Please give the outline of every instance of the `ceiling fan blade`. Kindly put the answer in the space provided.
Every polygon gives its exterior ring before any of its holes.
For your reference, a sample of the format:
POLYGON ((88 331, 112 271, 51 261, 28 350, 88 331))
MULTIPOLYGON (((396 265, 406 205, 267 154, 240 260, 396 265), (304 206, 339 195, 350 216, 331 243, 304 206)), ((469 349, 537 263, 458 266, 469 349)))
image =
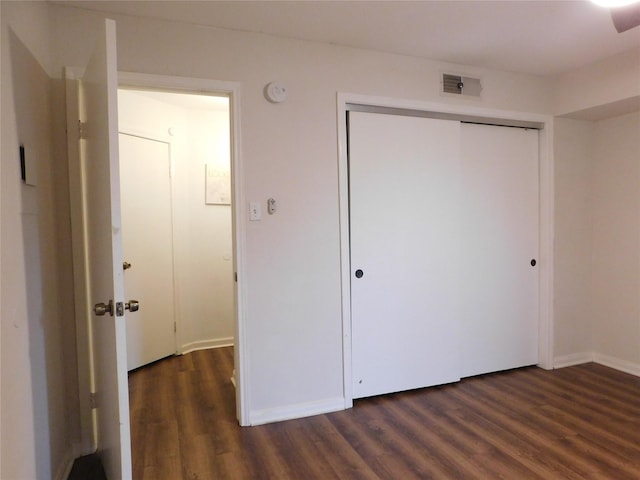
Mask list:
POLYGON ((614 25, 618 33, 621 33, 640 25, 640 3, 635 3, 626 6, 614 8, 611 9, 611 14, 614 25))

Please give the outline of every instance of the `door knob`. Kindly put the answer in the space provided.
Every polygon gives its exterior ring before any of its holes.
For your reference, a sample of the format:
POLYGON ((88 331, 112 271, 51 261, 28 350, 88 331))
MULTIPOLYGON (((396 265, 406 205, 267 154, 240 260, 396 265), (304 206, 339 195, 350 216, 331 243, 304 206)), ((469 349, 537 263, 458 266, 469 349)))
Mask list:
MULTIPOLYGON (((125 309, 131 312, 135 312, 139 310, 139 302, 136 300, 131 300, 125 303, 123 308, 123 303, 119 301, 116 305, 115 312, 119 317, 124 315, 124 308, 125 309)), ((113 300, 110 300, 108 304, 102 303, 98 303, 94 305, 94 311, 97 316, 103 316, 108 313, 112 316, 114 315, 114 305, 113 300)))
POLYGON ((355 272, 356 279, 357 278, 362 278, 364 274, 363 271, 364 270, 358 269, 355 272))
POLYGON ((109 300, 108 304, 102 303, 96 303, 94 306, 94 311, 97 316, 103 316, 107 313, 109 313, 112 317, 113 315, 113 300, 109 300))
POLYGON ((125 309, 130 311, 131 312, 135 312, 139 310, 139 302, 136 300, 129 300, 131 301, 125 303, 125 309))
POLYGON ((127 270, 127 269, 131 268, 132 265, 129 262, 125 261, 123 263, 123 270, 127 270))

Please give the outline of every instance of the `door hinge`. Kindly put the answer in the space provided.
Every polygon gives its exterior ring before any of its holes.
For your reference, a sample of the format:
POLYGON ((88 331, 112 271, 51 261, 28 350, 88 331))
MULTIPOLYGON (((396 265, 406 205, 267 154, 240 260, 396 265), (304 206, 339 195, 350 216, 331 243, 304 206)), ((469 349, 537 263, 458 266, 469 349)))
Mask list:
POLYGON ((89 395, 89 401, 91 410, 92 409, 96 409, 97 407, 97 397, 95 392, 91 392, 89 395))
POLYGON ((175 321, 174 324, 174 333, 177 333, 177 325, 175 321))
POLYGON ((80 120, 78 120, 78 134, 80 139, 87 139, 86 135, 87 123, 80 120))
POLYGON ((234 272, 234 279, 237 284, 238 278, 238 276, 237 272, 234 272))

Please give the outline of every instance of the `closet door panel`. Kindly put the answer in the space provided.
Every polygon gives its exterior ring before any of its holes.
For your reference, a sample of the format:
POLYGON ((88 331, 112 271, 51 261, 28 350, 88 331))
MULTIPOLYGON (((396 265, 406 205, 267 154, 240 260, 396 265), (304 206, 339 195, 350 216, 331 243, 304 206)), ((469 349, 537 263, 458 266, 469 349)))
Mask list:
POLYGON ((538 249, 539 219, 538 130, 470 124, 462 124, 461 146, 462 158, 462 212, 461 225, 463 242, 462 255, 463 274, 461 282, 461 333, 462 377, 529 365, 538 363, 538 249))
POLYGON ((349 148, 352 336, 352 363, 353 397, 357 398, 451 382, 459 379, 459 318, 460 188, 460 122, 370 113, 349 112, 349 148))

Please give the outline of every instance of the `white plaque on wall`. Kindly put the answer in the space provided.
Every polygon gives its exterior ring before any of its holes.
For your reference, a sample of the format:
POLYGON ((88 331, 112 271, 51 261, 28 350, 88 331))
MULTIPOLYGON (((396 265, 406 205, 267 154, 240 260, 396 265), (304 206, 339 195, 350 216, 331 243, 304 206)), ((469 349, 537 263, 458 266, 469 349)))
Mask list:
POLYGON ((205 165, 205 204, 210 205, 230 205, 231 196, 230 179, 230 175, 229 170, 217 167, 213 165, 205 165))

